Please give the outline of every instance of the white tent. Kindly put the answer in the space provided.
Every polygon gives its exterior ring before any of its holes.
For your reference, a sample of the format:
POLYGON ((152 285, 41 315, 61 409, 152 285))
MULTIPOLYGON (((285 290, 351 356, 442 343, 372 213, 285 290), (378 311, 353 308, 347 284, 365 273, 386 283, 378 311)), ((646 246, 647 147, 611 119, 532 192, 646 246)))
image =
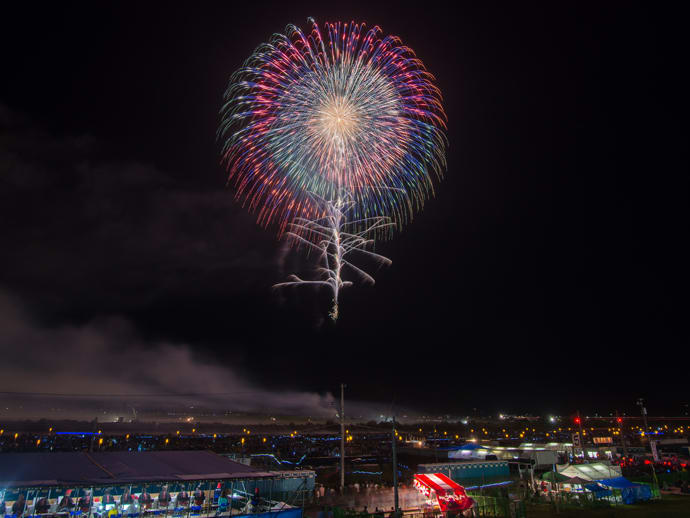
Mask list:
POLYGON ((559 473, 570 478, 577 477, 583 479, 592 481, 596 480, 609 479, 622 476, 621 470, 620 466, 614 466, 601 463, 592 463, 588 464, 573 464, 557 465, 557 469, 559 473))

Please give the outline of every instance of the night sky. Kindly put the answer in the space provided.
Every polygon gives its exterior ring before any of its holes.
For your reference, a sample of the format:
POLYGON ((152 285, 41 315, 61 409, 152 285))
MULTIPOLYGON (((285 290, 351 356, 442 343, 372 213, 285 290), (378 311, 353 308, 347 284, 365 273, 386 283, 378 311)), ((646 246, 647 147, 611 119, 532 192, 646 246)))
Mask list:
POLYGON ((627 2, 604 7, 543 4, 473 5, 452 12, 424 1, 410 8, 323 2, 308 6, 259 2, 189 3, 30 6, 19 12, 3 12, 0 95, 0 345, 3 349, 0 390, 102 392, 247 389, 299 395, 335 393, 343 380, 351 399, 437 412, 516 412, 633 411, 636 397, 648 398, 650 414, 677 413, 688 400, 688 133, 686 105, 674 70, 688 63, 672 57, 683 46, 659 20, 678 15, 653 12, 627 2), (220 105, 229 76, 259 44, 290 23, 305 26, 308 15, 321 21, 366 21, 402 38, 437 78, 449 120, 448 172, 422 213, 392 241, 376 245, 394 264, 375 273, 377 286, 357 286, 342 292, 340 321, 334 326, 327 320, 328 296, 305 289, 276 293, 270 289, 306 260, 279 242, 275 228, 260 228, 227 187, 216 138, 220 105), (206 385, 207 367, 217 379, 206 385))

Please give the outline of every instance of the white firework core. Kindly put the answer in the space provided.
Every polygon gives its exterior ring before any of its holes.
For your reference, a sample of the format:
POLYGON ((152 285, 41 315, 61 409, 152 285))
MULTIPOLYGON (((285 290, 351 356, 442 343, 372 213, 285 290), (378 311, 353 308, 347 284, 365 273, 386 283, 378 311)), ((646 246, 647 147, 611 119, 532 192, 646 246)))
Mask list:
POLYGON ((330 193, 328 197, 335 199, 342 188, 359 201, 372 195, 370 187, 373 183, 388 185, 388 170, 399 167, 406 152, 405 132, 399 119, 401 99, 390 80, 370 65, 349 62, 334 64, 327 69, 298 76, 280 99, 279 109, 270 134, 269 147, 288 164, 287 174, 296 178, 307 176, 315 184, 309 187, 311 192, 330 193))

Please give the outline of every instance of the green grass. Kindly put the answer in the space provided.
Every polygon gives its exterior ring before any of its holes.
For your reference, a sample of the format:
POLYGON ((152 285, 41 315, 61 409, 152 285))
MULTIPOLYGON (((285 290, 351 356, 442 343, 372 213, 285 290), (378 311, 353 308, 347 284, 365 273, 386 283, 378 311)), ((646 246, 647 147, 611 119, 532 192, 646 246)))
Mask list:
POLYGON ((660 500, 632 505, 624 505, 599 509, 569 509, 556 514, 550 504, 534 504, 528 505, 526 510, 527 518, 648 518, 660 518, 683 517, 690 518, 690 496, 665 496, 660 500))

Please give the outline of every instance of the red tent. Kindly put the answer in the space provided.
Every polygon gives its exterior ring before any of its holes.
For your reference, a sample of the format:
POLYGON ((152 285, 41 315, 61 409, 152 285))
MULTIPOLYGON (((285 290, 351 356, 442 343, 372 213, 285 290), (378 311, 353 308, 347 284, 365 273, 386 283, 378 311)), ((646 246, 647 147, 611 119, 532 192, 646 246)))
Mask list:
POLYGON ((442 473, 437 473, 433 474, 414 474, 414 486, 423 494, 430 499, 435 496, 441 511, 463 511, 469 509, 474 505, 474 501, 466 495, 465 489, 442 473))

